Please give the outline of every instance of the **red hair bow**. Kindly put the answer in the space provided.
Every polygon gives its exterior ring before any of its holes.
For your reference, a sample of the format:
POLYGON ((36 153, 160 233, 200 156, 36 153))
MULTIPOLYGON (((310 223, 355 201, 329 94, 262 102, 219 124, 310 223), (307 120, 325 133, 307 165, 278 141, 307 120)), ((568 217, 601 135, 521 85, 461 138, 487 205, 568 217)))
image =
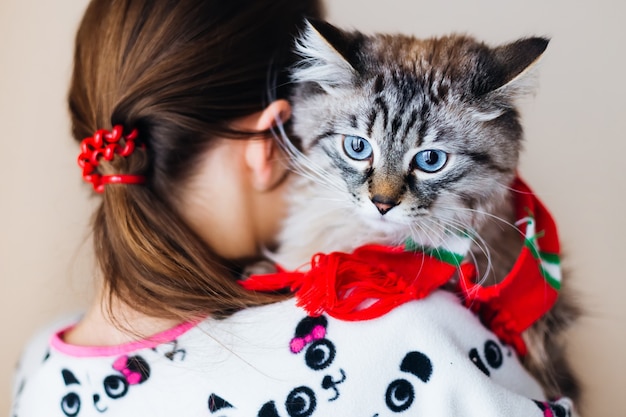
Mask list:
POLYGON ((83 177, 85 181, 92 183, 94 190, 99 193, 103 193, 105 185, 113 183, 118 184, 122 183, 127 184, 139 184, 145 182, 145 177, 138 175, 102 175, 96 172, 101 157, 110 162, 116 154, 125 157, 131 155, 136 146, 135 141, 138 136, 138 129, 133 129, 128 135, 123 135, 123 127, 117 124, 110 132, 103 129, 98 130, 92 137, 85 138, 81 143, 81 150, 78 160, 78 164, 83 171, 83 177), (122 138, 124 143, 121 143, 122 138))

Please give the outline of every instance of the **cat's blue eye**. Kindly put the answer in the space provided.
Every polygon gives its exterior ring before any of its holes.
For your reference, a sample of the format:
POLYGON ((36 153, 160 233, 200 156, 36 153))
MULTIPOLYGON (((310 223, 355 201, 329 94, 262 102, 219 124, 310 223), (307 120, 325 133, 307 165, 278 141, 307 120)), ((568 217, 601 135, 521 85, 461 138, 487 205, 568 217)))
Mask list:
POLYGON ((361 161, 366 160, 371 158, 373 153, 372 146, 367 140, 357 136, 352 136, 346 135, 343 140, 343 149, 347 156, 355 160, 361 161))
POLYGON ((427 173, 434 173, 440 171, 446 164, 448 160, 448 155, 446 152, 439 150, 432 149, 418 152, 414 158, 414 164, 415 168, 427 173))

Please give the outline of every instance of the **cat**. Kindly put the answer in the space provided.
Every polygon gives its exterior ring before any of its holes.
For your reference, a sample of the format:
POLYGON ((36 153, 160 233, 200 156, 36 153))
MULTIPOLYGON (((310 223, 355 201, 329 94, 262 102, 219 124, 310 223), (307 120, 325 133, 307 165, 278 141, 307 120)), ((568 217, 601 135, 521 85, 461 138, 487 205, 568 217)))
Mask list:
MULTIPOLYGON (((469 36, 455 35, 421 40, 411 36, 347 32, 324 22, 309 22, 295 49, 302 58, 293 69, 293 113, 289 134, 295 145, 282 133, 284 147, 291 155, 298 175, 290 183, 289 212, 279 236, 279 245, 270 256, 273 261, 288 269, 294 269, 306 264, 314 252, 351 251, 361 245, 371 243, 398 245, 410 238, 418 244, 436 247, 443 244, 447 233, 470 230, 475 233, 475 241, 469 255, 475 262, 485 285, 501 281, 515 261, 522 246, 519 230, 515 227, 510 185, 516 175, 523 134, 515 101, 534 90, 537 63, 550 41, 539 37, 526 38, 493 48, 469 36)), ((579 314, 578 304, 565 281, 556 306, 523 335, 530 352, 524 359, 527 368, 543 386, 549 399, 565 395, 577 401, 580 393, 579 385, 566 358, 562 334, 579 314)))

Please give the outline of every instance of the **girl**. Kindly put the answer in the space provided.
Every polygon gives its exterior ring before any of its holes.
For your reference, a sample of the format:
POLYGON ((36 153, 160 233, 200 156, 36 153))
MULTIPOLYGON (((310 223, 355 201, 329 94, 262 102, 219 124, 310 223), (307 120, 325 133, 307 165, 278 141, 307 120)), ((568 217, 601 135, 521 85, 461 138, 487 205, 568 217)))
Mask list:
POLYGON ((142 415, 161 416, 261 416, 390 415, 410 410, 411 415, 539 416, 572 411, 568 399, 548 403, 538 384, 522 369, 511 347, 504 344, 451 294, 436 291, 420 301, 408 302, 376 319, 356 322, 342 321, 325 314, 312 316, 283 294, 246 291, 237 281, 244 268, 259 257, 261 248, 271 246, 283 214, 282 198, 287 176, 284 159, 268 131, 290 117, 285 69, 291 64, 293 37, 306 17, 320 17, 320 4, 312 0, 158 0, 92 0, 77 34, 74 72, 69 96, 74 138, 80 142, 79 163, 83 177, 103 199, 93 218, 94 245, 102 279, 94 305, 79 321, 34 341, 25 353, 19 369, 12 416, 142 415), (279 98, 267 104, 267 96, 279 98))

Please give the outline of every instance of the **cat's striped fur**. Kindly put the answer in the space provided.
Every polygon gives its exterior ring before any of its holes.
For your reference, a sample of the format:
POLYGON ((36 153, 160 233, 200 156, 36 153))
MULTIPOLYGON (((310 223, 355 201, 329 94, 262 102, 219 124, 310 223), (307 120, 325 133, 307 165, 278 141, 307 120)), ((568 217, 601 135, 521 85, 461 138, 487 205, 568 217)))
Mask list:
MULTIPOLYGON (((493 48, 466 36, 452 36, 422 40, 400 35, 365 35, 359 32, 344 32, 324 22, 309 26, 298 42, 298 51, 303 58, 292 74, 296 85, 293 101, 293 137, 298 140, 298 150, 291 148, 299 175, 291 185, 290 213, 280 237, 280 246, 272 258, 287 268, 295 268, 306 263, 314 252, 347 251, 366 243, 401 244, 410 236, 416 242, 434 246, 442 245, 447 231, 474 231, 477 238, 472 252, 485 282, 494 282, 504 277, 517 257, 521 243, 518 230, 514 227, 509 185, 516 173, 523 134, 514 100, 532 90, 535 65, 549 43, 544 38, 530 38, 493 48)), ((578 309, 565 288, 555 309, 526 335, 531 352, 526 361, 527 366, 543 385, 550 396, 566 395, 574 399, 578 397, 577 383, 565 359, 560 333, 576 317, 578 309)))

